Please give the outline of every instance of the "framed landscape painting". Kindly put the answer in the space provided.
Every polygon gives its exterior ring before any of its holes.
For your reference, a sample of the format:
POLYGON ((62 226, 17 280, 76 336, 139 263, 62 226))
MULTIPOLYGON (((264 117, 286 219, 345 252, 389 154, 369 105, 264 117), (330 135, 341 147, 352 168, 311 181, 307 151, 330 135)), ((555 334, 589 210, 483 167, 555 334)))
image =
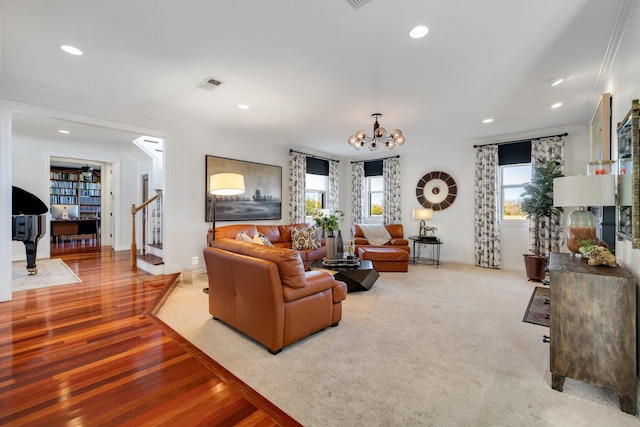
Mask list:
POLYGON ((265 220, 281 220, 282 174, 282 167, 206 155, 206 187, 205 222, 212 222, 212 196, 210 192, 209 184, 210 176, 219 173, 235 173, 244 176, 245 193, 232 196, 216 196, 216 221, 242 221, 265 220))

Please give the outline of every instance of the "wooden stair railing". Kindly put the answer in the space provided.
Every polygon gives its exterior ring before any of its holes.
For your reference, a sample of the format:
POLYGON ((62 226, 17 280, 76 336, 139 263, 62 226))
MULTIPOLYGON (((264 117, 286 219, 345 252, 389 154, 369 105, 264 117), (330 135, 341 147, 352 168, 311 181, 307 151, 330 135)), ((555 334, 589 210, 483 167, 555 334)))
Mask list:
MULTIPOLYGON (((132 233, 131 256, 131 267, 135 269, 137 266, 137 256, 136 233, 136 219, 135 215, 140 211, 160 197, 162 194, 162 190, 157 190, 157 192, 155 195, 138 206, 133 203, 131 207, 132 219, 132 233)), ((142 230, 143 234, 143 246, 146 242, 146 230, 142 230)))

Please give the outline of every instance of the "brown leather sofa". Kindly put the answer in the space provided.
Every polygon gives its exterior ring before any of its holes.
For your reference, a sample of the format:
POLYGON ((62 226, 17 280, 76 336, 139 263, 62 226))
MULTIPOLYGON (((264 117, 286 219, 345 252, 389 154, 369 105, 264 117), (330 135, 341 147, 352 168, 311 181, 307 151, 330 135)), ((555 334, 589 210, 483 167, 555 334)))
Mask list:
MULTIPOLYGON (((383 245, 375 246, 376 247, 392 247, 401 249, 410 252, 409 244, 408 240, 404 238, 403 228, 402 224, 390 224, 385 226, 391 237, 390 241, 383 245)), ((358 254, 358 249, 361 247, 372 246, 366 238, 365 238, 361 228, 357 224, 353 224, 351 231, 354 237, 355 249, 355 253, 358 254)))
MULTIPOLYGON (((253 237, 258 232, 264 234, 270 241, 274 247, 292 249, 291 230, 296 229, 307 229, 311 224, 303 223, 298 224, 273 225, 238 224, 216 227, 216 239, 225 238, 235 239, 236 235, 241 232, 245 232, 249 237, 253 237)), ((325 246, 321 246, 317 249, 303 249, 299 250, 305 269, 309 268, 310 264, 316 260, 321 259, 326 256, 326 250, 325 246)), ((212 246, 211 230, 209 230, 207 238, 208 246, 212 246)))
POLYGON ((337 326, 342 316, 342 301, 347 297, 347 285, 343 282, 334 280, 332 275, 323 271, 305 271, 299 252, 291 249, 270 247, 252 243, 217 237, 212 246, 204 248, 204 256, 209 282, 209 311, 211 315, 262 344, 273 354, 280 352, 282 348, 329 326, 337 326))

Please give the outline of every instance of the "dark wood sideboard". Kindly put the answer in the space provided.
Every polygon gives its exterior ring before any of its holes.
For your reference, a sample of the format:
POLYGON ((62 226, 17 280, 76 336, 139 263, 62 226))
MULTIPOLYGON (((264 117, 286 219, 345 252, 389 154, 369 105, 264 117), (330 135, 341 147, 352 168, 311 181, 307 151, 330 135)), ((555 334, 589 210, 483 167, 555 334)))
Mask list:
POLYGON ((621 267, 589 266, 586 258, 576 257, 570 254, 552 253, 549 266, 550 276, 550 367, 553 389, 562 391, 566 376, 617 392, 622 411, 635 415, 637 394, 636 381, 636 281, 630 273, 621 267))
POLYGON ((90 234, 97 238, 98 238, 98 230, 99 226, 98 223, 99 219, 92 219, 64 220, 51 220, 51 237, 57 242, 60 236, 72 236, 90 234))

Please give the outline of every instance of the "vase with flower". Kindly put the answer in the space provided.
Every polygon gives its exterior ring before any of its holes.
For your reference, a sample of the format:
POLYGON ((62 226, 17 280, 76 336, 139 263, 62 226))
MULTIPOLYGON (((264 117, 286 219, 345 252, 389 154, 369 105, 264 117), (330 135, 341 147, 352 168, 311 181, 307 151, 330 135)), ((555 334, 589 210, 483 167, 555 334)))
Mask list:
POLYGON ((342 243, 338 244, 338 240, 341 240, 340 223, 344 218, 345 215, 343 211, 339 210, 335 210, 332 214, 326 213, 320 210, 314 211, 313 219, 315 222, 317 228, 322 228, 325 234, 326 258, 330 260, 338 259, 342 257, 341 252, 342 243))

